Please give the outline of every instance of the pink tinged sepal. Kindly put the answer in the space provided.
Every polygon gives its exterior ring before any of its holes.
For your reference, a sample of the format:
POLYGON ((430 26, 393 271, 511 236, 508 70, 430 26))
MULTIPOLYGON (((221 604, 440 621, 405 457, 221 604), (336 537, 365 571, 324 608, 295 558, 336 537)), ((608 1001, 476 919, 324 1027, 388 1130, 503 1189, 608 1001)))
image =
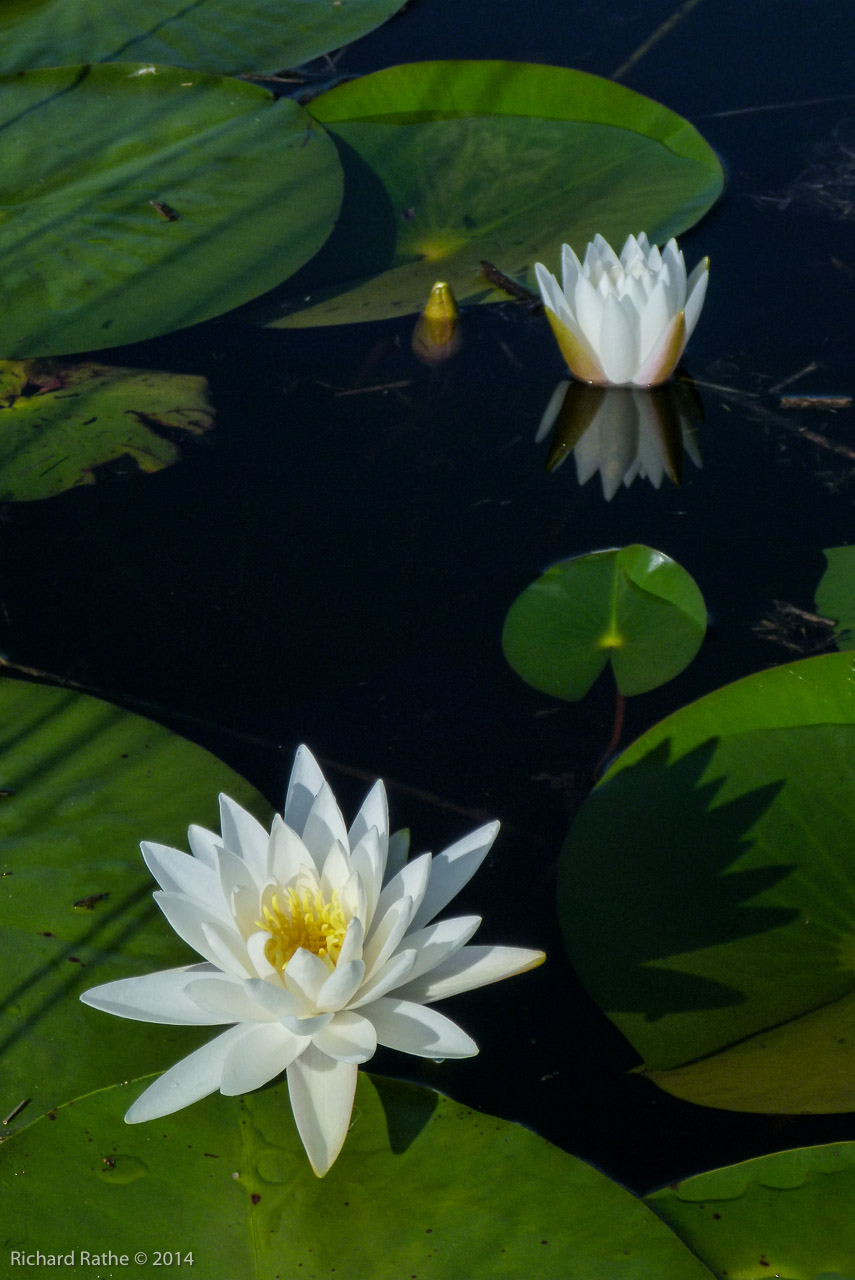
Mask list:
POLYGON ((649 355, 633 378, 633 384, 642 387, 656 386, 668 380, 678 364, 687 340, 685 313, 681 310, 671 320, 649 355))
POLYGON ((563 357, 568 368, 573 375, 583 381, 599 384, 605 384, 609 381, 600 362, 590 347, 583 339, 572 332, 550 309, 546 308, 546 314, 563 357))
POLYGON ((319 1177, 323 1177, 331 1167, 341 1150, 350 1124, 358 1072, 357 1064, 332 1059, 311 1044, 288 1068, 287 1075, 290 1100, 298 1131, 314 1172, 319 1177))

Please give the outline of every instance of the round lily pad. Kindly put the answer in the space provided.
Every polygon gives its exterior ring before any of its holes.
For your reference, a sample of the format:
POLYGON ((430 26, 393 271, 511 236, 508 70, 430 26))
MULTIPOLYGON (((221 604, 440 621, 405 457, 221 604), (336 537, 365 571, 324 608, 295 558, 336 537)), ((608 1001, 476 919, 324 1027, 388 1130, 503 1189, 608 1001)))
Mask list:
POLYGON ((696 222, 718 197, 723 185, 722 170, 714 153, 687 120, 623 86, 577 71, 525 63, 459 61, 401 65, 337 87, 313 100, 308 109, 340 142, 349 183, 349 197, 335 235, 290 295, 285 316, 273 319, 275 327, 345 323, 421 311, 436 280, 448 281, 459 301, 488 301, 506 297, 488 285, 478 266, 483 258, 534 288, 533 264, 539 259, 556 270, 563 240, 581 250, 597 231, 619 245, 630 232, 646 231, 652 242, 662 242, 696 222))
POLYGON ((573 702, 584 696, 610 661, 619 688, 624 695, 640 694, 667 682, 685 668, 697 653, 706 631, 706 609, 699 589, 688 573, 668 556, 640 544, 581 556, 554 565, 521 593, 508 612, 501 640, 508 662, 527 683, 542 691, 573 702))
POLYGON ((305 263, 325 241, 339 209, 343 179, 334 144, 297 104, 248 83, 179 69, 129 63, 29 71, 0 77, 0 125, 3 137, 3 190, 0 199, 0 254, 3 260, 3 305, 0 309, 0 357, 64 354, 118 345, 178 329, 225 312, 276 285, 305 263))

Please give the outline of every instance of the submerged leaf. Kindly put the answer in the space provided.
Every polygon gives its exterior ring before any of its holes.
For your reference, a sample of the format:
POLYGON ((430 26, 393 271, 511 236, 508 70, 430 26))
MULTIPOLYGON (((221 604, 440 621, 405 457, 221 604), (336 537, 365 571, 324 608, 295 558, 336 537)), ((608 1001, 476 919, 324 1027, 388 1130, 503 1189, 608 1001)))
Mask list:
POLYGON ((126 458, 134 471, 156 472, 180 459, 179 439, 184 435, 197 437, 214 425, 204 377, 107 366, 91 363, 70 364, 57 361, 0 362, 0 502, 27 501, 46 498, 77 486, 95 483, 98 468, 126 458))

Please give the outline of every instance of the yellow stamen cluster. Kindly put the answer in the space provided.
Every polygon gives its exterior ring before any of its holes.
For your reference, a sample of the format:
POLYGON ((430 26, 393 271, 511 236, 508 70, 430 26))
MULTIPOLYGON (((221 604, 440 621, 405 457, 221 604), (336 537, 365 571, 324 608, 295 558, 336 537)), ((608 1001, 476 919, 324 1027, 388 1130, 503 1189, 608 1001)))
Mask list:
POLYGON ((298 949, 303 948, 325 960, 331 968, 335 967, 343 943, 347 925, 337 893, 333 892, 327 901, 320 891, 305 890, 300 897, 294 888, 288 888, 285 897, 273 894, 268 905, 262 906, 263 918, 257 922, 257 926, 271 935, 265 946, 265 956, 280 974, 298 949))

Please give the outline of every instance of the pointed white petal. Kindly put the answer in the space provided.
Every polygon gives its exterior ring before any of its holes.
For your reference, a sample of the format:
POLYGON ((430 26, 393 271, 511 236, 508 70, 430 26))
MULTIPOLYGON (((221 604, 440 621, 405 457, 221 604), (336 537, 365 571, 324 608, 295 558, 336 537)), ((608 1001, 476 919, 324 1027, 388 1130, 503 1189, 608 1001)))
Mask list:
MULTIPOLYGON (((352 873, 349 856, 340 842, 336 840, 329 846, 326 856, 320 863, 321 868, 320 889, 325 899, 329 898, 333 892, 340 894, 352 873)), ((307 833, 309 828, 307 824, 307 833)))
POLYGON ((158 906, 175 932, 190 946, 206 959, 216 964, 217 960, 212 956, 203 931, 203 924, 214 921, 227 928, 231 926, 231 918, 227 915, 224 904, 217 914, 209 907, 200 905, 196 899, 185 895, 168 891, 155 891, 153 896, 158 906))
POLYGON ((214 977, 202 976, 187 985, 187 996, 201 1011, 217 1016, 219 1022, 269 1022, 274 1018, 254 997, 249 980, 241 980, 230 976, 214 977))
POLYGON ((279 886, 286 886, 307 871, 316 874, 314 863, 300 836, 278 815, 273 820, 270 841, 270 872, 269 879, 279 886))
POLYGON ((416 949, 405 949, 392 956, 382 965, 378 966, 360 988, 356 997, 349 1004, 349 1009, 357 1009, 397 989, 408 980, 414 969, 417 957, 416 949))
POLYGON ((328 1171, 340 1152, 350 1123, 358 1069, 356 1064, 335 1061, 312 1045, 288 1067, 288 1084, 291 1103, 298 1131, 314 1171, 320 1178, 328 1171))
POLYGON ((697 265, 693 271, 687 283, 687 293, 685 311, 686 337, 691 336, 700 314, 706 294, 709 272, 709 258, 704 258, 697 265))
POLYGON ((373 828, 377 831, 381 846, 385 848, 389 833, 388 804, 385 788, 382 780, 378 780, 368 792, 348 832, 348 847, 353 851, 366 834, 373 828))
POLYGON ((363 1063, 369 1060, 376 1051, 377 1039, 373 1024, 367 1018, 345 1011, 337 1014, 327 1027, 313 1036, 313 1043, 315 1047, 335 1060, 353 1063, 363 1063))
POLYGON ((344 1007, 351 999, 359 988, 365 973, 365 965, 362 960, 352 960, 348 963, 343 964, 339 961, 334 971, 321 986, 316 1002, 318 1010, 325 1012, 336 1012, 344 1007))
POLYGON ((408 828, 402 828, 390 835, 385 872, 384 873, 384 882, 391 880, 403 867, 408 860, 410 841, 410 832, 408 828))
POLYGON ((669 312, 666 283, 660 277, 640 315, 636 368, 633 369, 633 375, 647 359, 670 322, 673 313, 669 312))
POLYGON ((413 900, 409 897, 404 897, 390 903, 388 909, 375 917, 375 924, 369 935, 363 950, 367 978, 371 977, 377 967, 383 964, 394 952, 410 925, 413 915, 413 900))
POLYGON ((668 324, 647 358, 642 362, 633 379, 635 385, 644 387, 657 385, 667 380, 676 368, 686 343, 686 330, 684 313, 681 311, 676 314, 668 324))
POLYGON ((602 353, 601 344, 603 321, 603 299, 588 279, 584 276, 579 276, 572 308, 577 323, 585 339, 602 362, 602 353))
POLYGON ((343 943, 338 957, 337 966, 341 967, 355 960, 363 960, 364 929, 361 921, 358 917, 354 917, 348 923, 343 943))
POLYGON ((404 986, 396 993, 404 999, 429 1003, 519 974, 539 966, 545 959, 544 952, 523 948, 496 946, 474 946, 464 948, 443 962, 427 974, 404 986))
POLYGON ((297 748, 287 791, 284 813, 284 821, 301 837, 315 798, 324 784, 324 776, 313 755, 304 744, 297 748))
POLYGON ((368 927, 374 916, 381 889, 385 867, 387 842, 382 842, 379 833, 374 826, 363 833, 358 842, 352 849, 350 864, 354 872, 359 876, 365 891, 365 922, 368 927))
POLYGON ((577 277, 582 273, 582 266, 578 257, 570 245, 564 244, 562 248, 562 290, 566 299, 574 298, 577 277))
POLYGON ((221 825, 224 845, 242 858, 250 869, 257 882, 264 883, 267 873, 269 834, 256 819, 228 796, 221 794, 219 798, 221 825))
POLYGON ((246 1035, 248 1028, 240 1025, 231 1028, 178 1063, 163 1074, 134 1102, 125 1115, 126 1123, 139 1123, 173 1113, 217 1090, 221 1082, 223 1063, 231 1047, 246 1035))
POLYGON ((310 1012, 310 1008, 302 998, 286 990, 281 984, 277 976, 276 981, 267 981, 263 979, 251 979, 247 981, 247 986, 257 1004, 269 1013, 271 1017, 279 1020, 285 1017, 301 1016, 310 1012))
POLYGON ((631 380, 638 364, 638 337, 637 324, 631 320, 615 296, 611 294, 604 302, 601 336, 598 354, 604 370, 610 382, 616 385, 626 384, 631 380))
POLYGON ((280 1023, 289 1031, 299 1037, 312 1037, 327 1027, 335 1016, 330 1012, 325 1013, 298 1017, 287 1015, 282 1018, 280 1023))
POLYGON ((416 912, 422 902, 431 876, 431 854, 423 854, 409 862, 385 885, 380 895, 371 929, 367 931, 364 955, 368 955, 373 936, 378 930, 387 912, 394 902, 407 898, 411 900, 411 910, 416 912))
POLYGON ((439 921, 417 931, 408 933, 403 941, 403 946, 414 949, 417 957, 411 976, 413 980, 429 972, 458 951, 467 943, 477 930, 481 922, 481 916, 468 916, 439 921))
POLYGON ((214 870, 218 867, 219 853, 223 846, 221 836, 197 825, 191 825, 188 830, 188 842, 193 855, 199 862, 214 870))
POLYGON ((218 972, 211 964, 203 963, 162 971, 147 975, 114 981, 87 990, 79 996, 83 1003, 99 1010, 133 1020, 165 1024, 218 1025, 231 1020, 204 1012, 185 995, 187 986, 203 977, 218 972))
POLYGON ((309 1046, 310 1041, 293 1034, 277 1023, 271 1023, 248 1028, 245 1036, 230 1047, 223 1062, 220 1090, 223 1095, 234 1096, 252 1091, 267 1083, 288 1067, 300 1053, 309 1046))
POLYGON ((251 967, 244 940, 237 935, 232 927, 222 925, 218 922, 203 922, 201 928, 205 949, 202 953, 223 971, 241 978, 251 977, 251 967))
POLYGON ((498 821, 493 821, 473 831, 433 858, 429 883, 420 907, 416 912, 410 926, 413 931, 428 924, 456 895, 475 873, 480 866, 498 834, 500 825, 498 821))
POLYGON ((225 901, 220 890, 218 874, 195 857, 166 846, 143 841, 140 847, 147 867, 164 891, 181 894, 194 900, 220 916, 224 915, 225 901))
POLYGON ((266 957, 265 950, 270 937, 268 932, 260 930, 250 936, 246 941, 246 948, 247 960, 254 971, 254 975, 262 979, 278 976, 275 968, 266 957))
POLYGON ((476 1043, 452 1021, 435 1010, 397 997, 385 997, 365 1007, 365 1016, 370 1019, 376 1030, 378 1044, 418 1056, 437 1059, 470 1057, 478 1053, 476 1043))
POLYGON ((336 842, 349 851, 346 826, 331 789, 325 781, 315 798, 306 820, 305 826, 301 834, 303 841, 319 869, 323 866, 324 861, 330 849, 336 842))
POLYGON ((320 957, 300 947, 285 967, 284 978, 286 988, 305 999, 308 1005, 314 1008, 321 988, 329 976, 331 971, 320 957))

